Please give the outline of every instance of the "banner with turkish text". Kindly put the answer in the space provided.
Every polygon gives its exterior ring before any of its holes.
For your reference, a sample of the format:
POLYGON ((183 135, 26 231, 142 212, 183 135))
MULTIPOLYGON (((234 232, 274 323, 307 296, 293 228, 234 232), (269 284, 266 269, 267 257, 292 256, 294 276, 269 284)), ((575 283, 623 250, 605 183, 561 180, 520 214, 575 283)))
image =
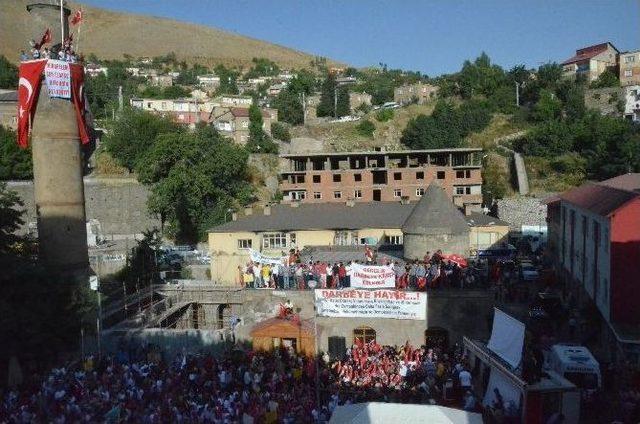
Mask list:
POLYGON ((54 97, 66 99, 71 99, 71 77, 70 64, 65 61, 51 59, 46 61, 45 72, 45 82, 47 86, 49 95, 50 97, 54 97))
POLYGON ((316 289, 315 294, 315 304, 318 316, 325 317, 383 318, 413 320, 426 320, 427 294, 423 292, 413 292, 394 290, 346 290, 316 289))
POLYGON ((356 288, 395 288, 395 274, 394 269, 390 266, 367 265, 357 264, 351 264, 351 287, 356 288))
POLYGON ((46 60, 32 61, 20 63, 19 74, 18 97, 18 132, 17 143, 22 148, 28 147, 30 129, 35 113, 41 86, 41 76, 46 64, 46 60))

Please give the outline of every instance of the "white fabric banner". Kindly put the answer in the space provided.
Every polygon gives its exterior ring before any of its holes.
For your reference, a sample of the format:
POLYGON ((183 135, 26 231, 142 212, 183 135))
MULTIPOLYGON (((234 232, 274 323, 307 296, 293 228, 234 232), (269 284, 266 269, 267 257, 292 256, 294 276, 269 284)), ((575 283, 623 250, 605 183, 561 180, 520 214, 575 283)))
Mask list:
POLYGON ((483 405, 488 406, 493 406, 493 404, 497 399, 497 395, 495 391, 497 389, 502 398, 504 408, 506 409, 509 402, 513 402, 516 410, 520 407, 521 392, 515 384, 511 382, 496 368, 491 368, 490 376, 483 402, 483 405))
POLYGON ((68 62, 57 60, 51 60, 51 59, 46 62, 44 73, 45 73, 45 80, 50 97, 55 97, 69 99, 71 98, 71 94, 70 67, 68 62))
POLYGON ((395 272, 391 266, 381 266, 373 265, 369 266, 360 264, 351 264, 351 272, 350 285, 354 288, 395 288, 395 272))
POLYGON ((252 249, 250 251, 250 255, 251 261, 258 263, 275 265, 278 264, 286 264, 287 257, 268 257, 263 255, 263 254, 252 249))
POLYGON ((380 290, 359 290, 355 289, 347 290, 317 289, 315 293, 315 303, 318 316, 331 317, 389 318, 394 319, 426 320, 426 293, 379 289, 380 290))
POLYGON ((499 356, 515 369, 521 363, 525 333, 525 325, 516 319, 494 307, 494 316, 492 333, 489 341, 487 347, 499 356))

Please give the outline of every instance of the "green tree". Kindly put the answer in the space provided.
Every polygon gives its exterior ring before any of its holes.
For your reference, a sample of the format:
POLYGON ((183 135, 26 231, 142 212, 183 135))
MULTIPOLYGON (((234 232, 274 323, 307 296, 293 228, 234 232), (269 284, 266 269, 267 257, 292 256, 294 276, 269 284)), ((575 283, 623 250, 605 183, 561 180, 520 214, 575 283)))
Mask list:
POLYGON ((341 117, 350 115, 350 102, 349 91, 347 87, 339 87, 337 93, 337 108, 336 113, 337 117, 341 117))
POLYGON ((108 152, 117 160, 120 165, 125 167, 131 171, 135 169, 138 162, 142 157, 146 151, 152 148, 157 136, 161 134, 168 133, 181 132, 182 130, 177 124, 166 118, 144 111, 133 108, 128 108, 114 121, 110 122, 104 140, 104 144, 108 152))
POLYGON ((373 138, 374 132, 376 128, 374 124, 370 121, 368 119, 364 119, 356 126, 357 132, 362 136, 370 138, 373 138))
POLYGON ((215 73, 220 79, 220 85, 216 91, 217 95, 224 94, 238 94, 239 92, 237 85, 237 81, 239 74, 237 71, 227 68, 223 65, 219 65, 214 68, 215 73))
POLYGON ((287 90, 291 91, 293 93, 298 94, 305 93, 307 96, 313 93, 317 87, 316 78, 312 73, 307 70, 303 69, 297 71, 296 75, 290 80, 287 86, 287 90))
POLYGON ((489 156, 484 166, 482 175, 483 179, 483 184, 482 188, 483 200, 484 206, 491 206, 495 200, 504 198, 508 190, 508 183, 506 175, 499 163, 489 156))
POLYGON ((249 139, 246 146, 249 151, 255 153, 277 153, 278 149, 276 144, 271 139, 264 129, 264 123, 261 110, 254 102, 249 109, 249 139))
POLYGON ((291 142, 291 135, 289 129, 287 125, 280 122, 273 122, 271 125, 271 133, 274 138, 280 140, 287 142, 291 142))
POLYGON ((394 118, 394 113, 393 109, 379 109, 375 114, 375 119, 380 122, 385 122, 390 120, 394 118))
POLYGON ((275 99, 273 105, 278 111, 278 116, 279 120, 286 122, 292 125, 298 125, 303 124, 304 118, 304 113, 300 95, 292 90, 288 88, 281 91, 275 99))
POLYGON ((255 56, 252 60, 253 65, 247 73, 245 73, 244 78, 248 79, 269 76, 275 76, 280 73, 280 69, 276 63, 268 59, 264 58, 255 58, 255 56))
POLYGON ((330 117, 335 115, 335 106, 337 85, 335 77, 333 74, 328 74, 321 86, 321 92, 320 101, 317 108, 317 116, 322 117, 330 117))
POLYGON ((25 180, 33 178, 31 149, 22 149, 18 147, 16 140, 16 133, 10 129, 0 126, 0 180, 8 180, 12 179, 25 180))
POLYGON ((534 108, 532 115, 533 119, 539 122, 545 122, 555 120, 561 117, 562 109, 562 102, 549 90, 545 89, 540 92, 540 97, 534 108))
POLYGON ((597 79, 590 84, 590 88, 593 88, 617 87, 621 85, 618 77, 616 73, 609 69, 606 69, 603 73, 599 75, 597 79))
POLYGON ((0 89, 16 89, 18 85, 18 68, 9 61, 4 55, 0 55, 0 89))

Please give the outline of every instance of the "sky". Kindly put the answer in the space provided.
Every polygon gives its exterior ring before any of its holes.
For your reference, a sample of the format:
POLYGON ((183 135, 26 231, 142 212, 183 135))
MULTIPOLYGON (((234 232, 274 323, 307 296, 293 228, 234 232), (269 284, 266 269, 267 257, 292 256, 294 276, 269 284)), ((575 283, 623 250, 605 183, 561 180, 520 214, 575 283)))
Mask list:
POLYGON ((458 71, 465 59, 474 59, 484 50, 495 63, 507 68, 520 64, 535 67, 548 62, 560 62, 572 56, 577 48, 610 40, 620 51, 640 49, 640 0, 341 0, 80 0, 87 4, 115 10, 160 16, 214 27, 326 57, 358 67, 374 66, 384 62, 388 67, 416 71, 432 76, 458 71))

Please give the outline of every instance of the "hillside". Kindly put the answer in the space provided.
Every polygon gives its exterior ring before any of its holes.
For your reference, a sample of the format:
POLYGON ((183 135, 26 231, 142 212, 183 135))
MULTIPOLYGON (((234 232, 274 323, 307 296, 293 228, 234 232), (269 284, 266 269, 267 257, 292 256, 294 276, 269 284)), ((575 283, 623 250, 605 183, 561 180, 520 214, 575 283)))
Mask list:
MULTIPOLYGON (((248 66, 254 57, 266 57, 286 68, 296 68, 307 67, 314 56, 278 45, 209 27, 181 22, 164 18, 118 12, 82 5, 85 21, 83 25, 80 40, 81 52, 85 54, 94 53, 100 58, 113 59, 122 59, 124 53, 134 57, 147 56, 151 57, 163 55, 173 51, 182 60, 210 65, 221 63, 227 66, 248 66)), ((20 49, 26 49, 28 40, 34 37, 32 25, 25 7, 34 0, 3 0, 0 16, 0 53, 12 60, 17 60, 20 49)), ((79 3, 69 2, 72 11, 79 7, 79 3)))

